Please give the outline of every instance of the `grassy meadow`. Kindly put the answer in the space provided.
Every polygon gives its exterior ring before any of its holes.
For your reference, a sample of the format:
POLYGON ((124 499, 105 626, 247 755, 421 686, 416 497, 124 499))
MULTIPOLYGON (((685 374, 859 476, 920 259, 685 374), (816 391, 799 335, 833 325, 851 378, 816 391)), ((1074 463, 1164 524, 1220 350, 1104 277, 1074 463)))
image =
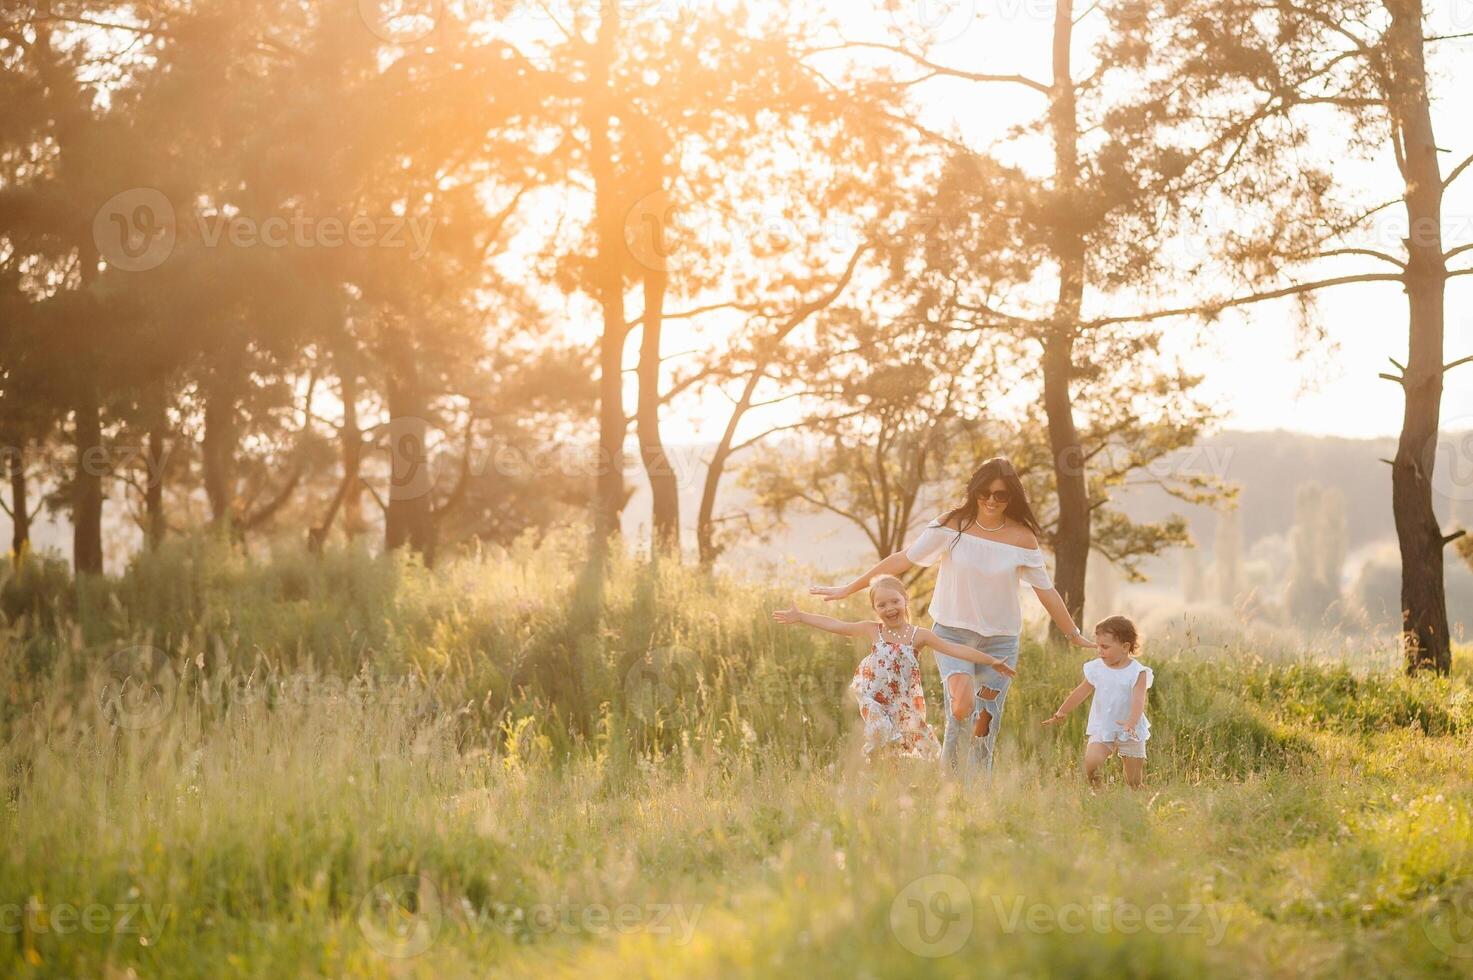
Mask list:
MULTIPOLYGON (((140 557, 123 576, 72 587, 65 570, 34 558, 0 584, 6 626, 0 685, 0 975, 19 977, 486 977, 528 975, 1168 976, 1473 976, 1473 695, 1464 647, 1451 680, 1409 680, 1370 654, 1350 665, 1267 651, 1145 647, 1155 673, 1147 792, 1125 790, 1116 768, 1099 796, 1078 775, 1085 711, 1057 731, 1039 726, 1077 679, 1081 655, 1026 646, 1006 712, 999 773, 989 786, 959 788, 928 765, 864 765, 846 687, 860 651, 842 639, 767 621, 797 582, 751 583, 623 558, 590 568, 570 543, 459 559, 433 570, 344 548, 316 558, 291 548, 248 560, 224 542, 196 536, 140 557)), ((933 722, 941 719, 937 678, 927 657, 933 722)))

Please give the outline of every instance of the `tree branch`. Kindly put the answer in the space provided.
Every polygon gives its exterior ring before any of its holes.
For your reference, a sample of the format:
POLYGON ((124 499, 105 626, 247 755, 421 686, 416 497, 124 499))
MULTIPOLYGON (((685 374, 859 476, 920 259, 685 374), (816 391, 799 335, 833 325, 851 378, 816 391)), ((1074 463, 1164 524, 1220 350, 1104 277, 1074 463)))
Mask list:
POLYGON ((1406 268, 1406 263, 1388 254, 1367 248, 1352 247, 1332 250, 1320 253, 1319 257, 1324 258, 1346 255, 1363 255, 1380 259, 1404 269, 1406 268))
POLYGON ((1214 314, 1228 309, 1347 284, 1378 282, 1402 282, 1403 276, 1387 273, 1383 274, 1366 274, 1328 279, 1230 299, 1224 301, 1144 314, 1098 318, 1085 324, 1087 328, 1126 323, 1140 323, 1179 316, 1214 314))
POLYGON ((1443 182, 1443 188, 1446 189, 1463 173, 1471 166, 1473 166, 1473 154, 1470 154, 1450 172, 1448 177, 1443 182))
POLYGON ((1019 74, 1009 75, 974 73, 941 65, 898 45, 878 42, 847 41, 842 44, 810 49, 807 54, 817 54, 858 48, 881 50, 906 57, 918 66, 927 70, 934 76, 942 76, 977 82, 996 82, 1018 84, 1047 96, 1051 94, 1051 86, 1019 74))

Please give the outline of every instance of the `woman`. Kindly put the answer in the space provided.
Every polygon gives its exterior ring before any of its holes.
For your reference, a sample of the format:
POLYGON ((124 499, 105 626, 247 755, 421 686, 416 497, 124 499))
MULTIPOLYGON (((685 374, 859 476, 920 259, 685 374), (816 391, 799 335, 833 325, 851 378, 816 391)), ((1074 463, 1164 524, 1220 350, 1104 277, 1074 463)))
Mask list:
MULTIPOLYGON (((1077 627, 1050 578, 1038 545, 1039 527, 1014 468, 1006 458, 995 457, 984 462, 972 476, 964 503, 933 521, 908 548, 886 558, 851 583, 836 587, 811 587, 810 593, 834 602, 864 589, 875 576, 899 575, 917 565, 928 566, 941 562, 929 610, 935 635, 986 652, 1016 669, 1022 621, 1017 585, 1020 580, 1031 585, 1044 608, 1075 647, 1094 648, 1077 627)), ((946 695, 946 723, 941 760, 952 770, 972 774, 980 770, 991 772, 995 746, 1010 679, 987 665, 976 664, 934 651, 946 695)))

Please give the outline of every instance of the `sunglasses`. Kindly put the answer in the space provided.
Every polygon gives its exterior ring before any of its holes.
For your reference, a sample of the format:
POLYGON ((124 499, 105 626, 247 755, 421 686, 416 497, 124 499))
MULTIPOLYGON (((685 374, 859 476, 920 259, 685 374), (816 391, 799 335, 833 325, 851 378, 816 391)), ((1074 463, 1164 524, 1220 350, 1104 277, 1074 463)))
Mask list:
POLYGON ((984 491, 979 495, 979 499, 984 500, 990 500, 995 503, 1006 504, 1010 502, 1012 498, 1011 490, 1003 489, 1002 490, 984 491))

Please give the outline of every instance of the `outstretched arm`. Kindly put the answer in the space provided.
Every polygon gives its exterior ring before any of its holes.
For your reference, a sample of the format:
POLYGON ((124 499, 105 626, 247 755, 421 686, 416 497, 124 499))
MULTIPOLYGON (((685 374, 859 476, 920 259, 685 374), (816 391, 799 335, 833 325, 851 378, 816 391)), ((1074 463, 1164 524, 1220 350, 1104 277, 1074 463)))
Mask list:
POLYGON ((1128 718, 1119 720, 1120 723, 1133 738, 1137 737, 1137 728, 1143 716, 1147 698, 1147 677, 1143 672, 1133 687, 1130 712, 1128 718))
POLYGON ((1018 671, 1001 659, 967 646, 940 637, 929 629, 917 628, 915 632, 916 646, 927 646, 953 657, 992 667, 1006 677, 1016 677, 1018 671))
POLYGON ((777 610, 772 613, 772 620, 785 625, 801 624, 839 635, 871 637, 875 628, 873 624, 866 622, 853 622, 840 620, 832 617, 802 612, 795 605, 788 610, 777 610))
POLYGON ((866 587, 873 578, 883 575, 893 575, 898 576, 913 567, 914 563, 901 551, 888 556, 858 578, 849 583, 839 586, 812 586, 809 591, 810 595, 821 596, 827 601, 837 601, 859 592, 866 587))
POLYGON ((1061 596, 1055 588, 1042 589, 1035 587, 1035 592, 1040 602, 1058 627, 1066 636, 1073 646, 1091 649, 1096 649, 1097 645, 1085 637, 1075 624, 1061 596))
POLYGON ((1058 724, 1064 720, 1066 716, 1087 699, 1094 690, 1093 685, 1087 680, 1081 682, 1066 698, 1054 715, 1042 723, 1047 726, 1058 724))

